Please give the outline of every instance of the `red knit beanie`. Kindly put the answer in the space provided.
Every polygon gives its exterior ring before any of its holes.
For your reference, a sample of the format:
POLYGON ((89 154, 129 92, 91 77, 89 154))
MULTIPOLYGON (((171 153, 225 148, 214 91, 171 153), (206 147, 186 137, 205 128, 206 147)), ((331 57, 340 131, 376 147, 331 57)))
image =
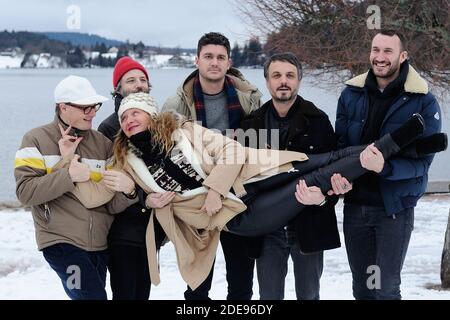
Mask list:
POLYGON ((143 65, 142 65, 138 62, 127 56, 123 56, 125 57, 122 57, 116 62, 113 73, 113 88, 116 88, 120 80, 124 74, 131 70, 136 69, 141 70, 145 75, 148 81, 149 79, 148 74, 146 70, 143 65))

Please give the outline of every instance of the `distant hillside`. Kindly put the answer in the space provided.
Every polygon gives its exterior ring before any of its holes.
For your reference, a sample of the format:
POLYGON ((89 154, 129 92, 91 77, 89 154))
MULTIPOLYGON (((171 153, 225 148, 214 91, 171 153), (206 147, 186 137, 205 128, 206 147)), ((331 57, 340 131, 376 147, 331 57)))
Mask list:
POLYGON ((97 44, 103 43, 108 47, 115 46, 119 46, 125 43, 123 42, 109 39, 96 35, 83 33, 67 32, 44 32, 40 33, 51 39, 59 41, 66 43, 70 43, 74 46, 78 46, 93 47, 97 44))
POLYGON ((126 43, 115 40, 108 39, 96 35, 70 32, 39 32, 17 31, 6 31, 0 31, 0 51, 10 48, 19 47, 24 52, 28 54, 49 53, 53 55, 62 56, 66 55, 69 51, 79 47, 94 51, 99 51, 104 54, 112 46, 118 47, 121 52, 126 54, 130 50, 141 54, 145 50, 151 50, 158 54, 170 54, 174 55, 186 52, 195 54, 196 49, 180 48, 181 47, 172 48, 153 46, 147 46, 141 42, 135 43, 126 43))
POLYGON ((36 33, 24 31, 15 32, 15 31, 7 32, 9 31, 0 32, 0 50, 17 47, 21 48, 24 52, 31 53, 35 53, 48 52, 54 54, 63 54, 69 50, 70 45, 63 43, 59 41, 50 39, 44 35, 36 33))

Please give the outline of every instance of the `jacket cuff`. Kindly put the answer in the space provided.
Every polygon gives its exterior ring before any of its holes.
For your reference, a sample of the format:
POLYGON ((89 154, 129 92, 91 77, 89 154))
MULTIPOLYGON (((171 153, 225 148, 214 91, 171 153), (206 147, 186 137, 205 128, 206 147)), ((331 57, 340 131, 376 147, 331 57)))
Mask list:
POLYGON ((66 157, 64 157, 53 166, 52 171, 56 171, 63 168, 69 168, 71 162, 73 158, 73 154, 72 156, 66 157))
POLYGON ((225 189, 223 186, 221 187, 217 185, 208 183, 209 182, 205 180, 203 183, 204 186, 209 188, 217 192, 223 196, 225 199, 227 196, 229 191, 229 187, 228 190, 225 186, 225 189))
POLYGON ((379 174, 380 176, 384 178, 389 177, 392 173, 392 167, 390 163, 389 162, 385 162, 383 169, 379 174))

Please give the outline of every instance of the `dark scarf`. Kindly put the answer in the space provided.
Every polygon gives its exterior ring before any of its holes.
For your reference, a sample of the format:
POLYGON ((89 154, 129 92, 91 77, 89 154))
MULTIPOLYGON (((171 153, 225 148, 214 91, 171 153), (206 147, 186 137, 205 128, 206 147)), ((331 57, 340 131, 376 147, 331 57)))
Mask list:
POLYGON ((369 96, 369 111, 362 135, 362 143, 369 143, 379 138, 380 134, 381 125, 390 108, 404 91, 404 84, 405 84, 409 68, 408 62, 401 63, 399 76, 386 86, 382 93, 378 88, 378 84, 376 78, 371 68, 366 79, 365 86, 367 88, 369 96))
MULTIPOLYGON (((227 98, 227 106, 229 117, 229 129, 236 129, 240 127, 240 123, 244 114, 242 107, 238 98, 236 90, 233 82, 229 77, 225 77, 224 88, 225 93, 227 98)), ((206 120, 206 115, 204 101, 203 91, 201 87, 200 81, 198 76, 194 79, 193 90, 193 95, 196 112, 197 116, 197 120, 202 122, 202 126, 206 128, 208 127, 206 120)))
POLYGON ((151 134, 149 130, 145 130, 130 137, 129 140, 132 144, 132 150, 135 155, 143 159, 146 165, 150 166, 156 163, 158 164, 165 162, 163 161, 169 157, 163 150, 159 144, 152 144, 151 139, 152 139, 151 134))
POLYGON ((132 144, 131 149, 135 154, 136 156, 140 157, 148 168, 155 166, 161 168, 171 177, 179 183, 183 189, 194 189, 202 186, 201 181, 200 182, 190 177, 178 166, 170 159, 170 153, 164 152, 162 147, 158 144, 152 144, 151 139, 151 133, 149 130, 145 130, 130 137, 129 140, 132 144))
POLYGON ((285 117, 280 117, 278 113, 273 104, 273 100, 269 100, 269 109, 265 116, 266 127, 268 131, 267 136, 267 145, 273 148, 280 150, 285 150, 289 139, 290 125, 292 119, 298 111, 300 107, 301 100, 299 96, 297 96, 296 100, 289 110, 285 117), (279 142, 271 141, 272 134, 270 130, 279 130, 279 142))

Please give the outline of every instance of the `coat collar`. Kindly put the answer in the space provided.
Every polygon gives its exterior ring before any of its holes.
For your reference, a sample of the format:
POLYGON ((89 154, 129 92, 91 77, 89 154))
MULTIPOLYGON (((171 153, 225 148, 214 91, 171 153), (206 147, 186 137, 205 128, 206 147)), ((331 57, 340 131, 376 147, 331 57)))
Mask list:
MULTIPOLYGON (((410 64, 408 74, 404 86, 405 92, 412 93, 423 94, 427 94, 429 90, 427 82, 422 78, 414 68, 410 64)), ((347 81, 344 83, 347 85, 360 88, 364 88, 365 83, 368 73, 366 72, 347 81)))
MULTIPOLYGON (((295 113, 301 114, 307 116, 314 116, 318 117, 323 115, 323 112, 319 109, 311 102, 304 99, 298 95, 296 100, 291 108, 296 108, 297 112, 295 113)), ((265 103, 258 109, 245 118, 249 118, 263 117, 266 113, 271 106, 272 108, 272 100, 270 100, 265 103)), ((295 117, 295 115, 292 116, 295 117)))
MULTIPOLYGON (((84 137, 85 140, 87 136, 88 136, 92 129, 85 130, 81 130, 77 128, 74 127, 73 126, 68 134, 76 137, 84 137)), ((60 124, 63 128, 65 130, 70 126, 64 122, 58 114, 55 114, 54 120, 53 123, 56 128, 57 128, 58 134, 60 131, 58 124, 60 124)))
MULTIPOLYGON (((258 88, 247 81, 239 70, 234 68, 230 68, 227 72, 226 77, 228 77, 232 80, 236 90, 239 92, 249 93, 257 92, 258 88)), ((178 89, 178 93, 185 101, 188 106, 192 105, 194 103, 193 98, 193 86, 194 78, 198 76, 198 69, 190 74, 183 83, 178 89)))
MULTIPOLYGON (((300 96, 297 96, 297 99, 292 107, 296 109, 294 114, 292 114, 289 121, 290 123, 289 136, 291 137, 304 131, 307 127, 309 123, 309 119, 313 117, 323 117, 325 114, 311 102, 304 99, 300 96)), ((272 100, 268 100, 265 104, 248 116, 243 120, 243 127, 256 128, 261 129, 266 128, 265 117, 267 112, 269 112, 272 107, 272 100)))

